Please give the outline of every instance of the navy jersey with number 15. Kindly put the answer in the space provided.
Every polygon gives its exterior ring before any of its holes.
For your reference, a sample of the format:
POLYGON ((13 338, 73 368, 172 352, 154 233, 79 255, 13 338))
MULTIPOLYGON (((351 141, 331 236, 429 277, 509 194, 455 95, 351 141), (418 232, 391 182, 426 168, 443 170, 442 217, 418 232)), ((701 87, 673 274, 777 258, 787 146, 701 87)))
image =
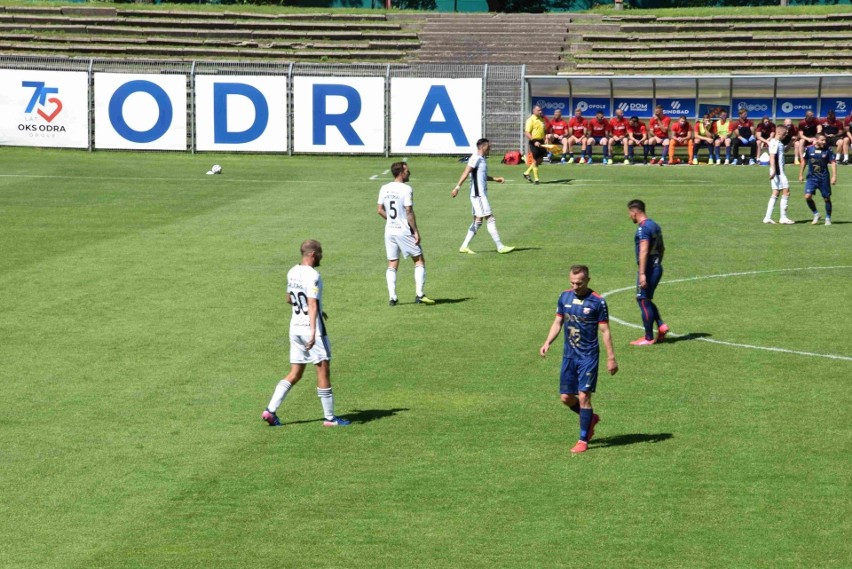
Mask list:
POLYGON ((818 149, 814 146, 810 146, 806 148, 804 158, 808 165, 808 177, 821 179, 827 177, 828 173, 828 164, 835 162, 835 156, 832 150, 829 148, 818 149))
POLYGON ((564 318, 563 325, 565 340, 563 358, 598 358, 599 354, 598 327, 600 323, 608 322, 608 311, 605 299, 598 294, 591 290, 582 298, 578 297, 574 291, 569 290, 562 293, 559 299, 556 312, 564 318))

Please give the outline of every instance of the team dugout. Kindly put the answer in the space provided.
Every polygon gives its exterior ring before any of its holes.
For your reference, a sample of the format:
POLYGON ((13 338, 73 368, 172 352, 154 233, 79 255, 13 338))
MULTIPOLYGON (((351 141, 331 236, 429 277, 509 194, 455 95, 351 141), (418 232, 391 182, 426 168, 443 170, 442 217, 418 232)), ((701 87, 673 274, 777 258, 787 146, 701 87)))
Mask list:
POLYGON ((577 107, 588 117, 601 110, 609 118, 617 108, 623 109, 625 117, 651 118, 656 105, 662 105, 665 114, 675 119, 685 115, 691 122, 708 113, 716 117, 722 110, 735 117, 740 109, 746 109, 752 119, 767 116, 778 122, 786 118, 802 119, 808 110, 823 118, 832 109, 838 118, 844 118, 852 112, 852 75, 752 76, 669 76, 665 77, 627 76, 612 77, 592 76, 557 77, 551 76, 526 76, 527 99, 528 105, 541 105, 545 115, 551 116, 557 108, 569 117, 577 107))

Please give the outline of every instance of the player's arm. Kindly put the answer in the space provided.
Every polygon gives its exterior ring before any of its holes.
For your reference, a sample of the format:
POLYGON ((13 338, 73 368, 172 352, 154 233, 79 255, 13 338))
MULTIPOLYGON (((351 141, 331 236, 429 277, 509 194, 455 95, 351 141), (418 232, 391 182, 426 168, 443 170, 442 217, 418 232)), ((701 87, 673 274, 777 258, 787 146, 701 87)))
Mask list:
POLYGON ((564 315, 560 314, 557 314, 551 326, 546 339, 539 352, 542 357, 545 357, 552 343, 558 336, 562 328, 564 320, 564 315))
POLYGON ((489 181, 493 181, 498 183, 502 183, 506 180, 502 177, 497 177, 487 176, 487 180, 489 181))
POLYGON ((385 209, 383 204, 379 203, 377 207, 377 212, 383 219, 387 220, 387 213, 385 209))
POLYGON ((467 165, 464 170, 458 182, 452 191, 451 195, 454 199, 457 195, 462 183, 467 179, 469 175, 472 170, 471 166, 467 165))
POLYGON ((837 180, 836 160, 832 160, 829 164, 831 172, 831 178, 830 182, 832 185, 836 184, 837 180))
POLYGON ((647 264, 649 249, 649 240, 643 238, 639 243, 639 253, 638 257, 639 267, 638 271, 639 287, 644 289, 647 285, 647 280, 645 272, 647 264))
POLYGON ((611 333, 608 322, 600 322, 599 327, 607 354, 607 370, 612 375, 616 374, 618 370, 618 365, 615 357, 611 333))
POLYGON ((778 148, 776 143, 772 139, 767 143, 768 151, 770 156, 769 165, 769 178, 772 179, 776 176, 776 157, 778 148))
POLYGON ((414 211, 412 206, 406 206, 405 209, 408 223, 413 233, 415 240, 415 244, 419 245, 420 241, 420 236, 419 231, 416 224, 416 219, 414 211))
POLYGON ((308 351, 312 348, 315 342, 317 317, 318 313, 318 302, 316 298, 312 298, 308 297, 308 309, 310 328, 310 333, 308 342, 306 342, 305 347, 308 351))
POLYGON ((800 166, 799 181, 802 182, 804 181, 804 171, 806 167, 806 163, 805 156, 803 155, 801 160, 800 161, 800 166))

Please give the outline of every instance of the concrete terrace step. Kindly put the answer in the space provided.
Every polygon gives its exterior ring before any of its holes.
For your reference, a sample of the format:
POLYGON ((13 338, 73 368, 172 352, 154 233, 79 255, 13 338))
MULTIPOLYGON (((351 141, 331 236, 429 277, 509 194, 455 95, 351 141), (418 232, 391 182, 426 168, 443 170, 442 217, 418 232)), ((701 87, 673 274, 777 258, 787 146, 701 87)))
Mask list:
MULTIPOLYGON (((849 47, 852 36, 850 38, 830 41, 815 41, 808 39, 795 42, 786 42, 782 45, 775 44, 769 45, 758 45, 753 41, 726 41, 710 46, 705 42, 675 42, 651 41, 638 45, 633 42, 628 50, 632 53, 642 52, 646 50, 663 51, 692 52, 709 51, 713 52, 736 51, 755 51, 759 49, 772 49, 780 53, 789 50, 822 49, 845 49, 849 47)), ((590 53, 619 52, 623 53, 627 50, 623 44, 615 43, 603 43, 591 42, 582 47, 590 53)))
MULTIPOLYGON (((597 35, 581 34, 582 41, 595 44, 602 43, 618 43, 631 50, 636 43, 689 42, 697 42, 696 35, 692 33, 670 34, 646 33, 648 34, 605 34, 597 35)), ((791 44, 801 41, 813 41, 815 36, 799 36, 780 38, 768 35, 758 35, 747 32, 741 33, 728 33, 716 35, 711 40, 704 40, 704 46, 721 46, 723 42, 740 41, 746 41, 757 42, 757 46, 763 45, 780 46, 791 44)), ((829 41, 852 41, 852 30, 844 33, 832 32, 818 35, 818 39, 829 41)))
POLYGON ((808 22, 802 23, 784 22, 768 23, 764 22, 745 25, 720 23, 689 23, 667 24, 651 23, 638 25, 634 24, 620 25, 620 31, 627 33, 633 32, 654 33, 701 32, 706 33, 732 31, 743 31, 747 32, 758 31, 812 32, 837 31, 847 31, 852 30, 852 25, 847 22, 827 22, 808 22))
POLYGON ((387 61, 400 59, 404 56, 402 52, 369 50, 299 50, 243 49, 223 49, 210 47, 198 48, 171 48, 140 46, 119 46, 80 44, 69 44, 65 45, 33 43, 19 44, 8 42, 0 42, 0 52, 63 52, 92 55, 103 54, 132 56, 137 55, 148 55, 181 58, 204 57, 221 57, 225 58, 246 57, 261 59, 278 59, 282 60, 301 59, 322 60, 361 59, 387 61))
MULTIPOLYGON (((301 38, 314 39, 345 39, 406 40, 417 41, 417 34, 409 32, 395 32, 391 33, 370 31, 288 31, 266 30, 241 31, 229 30, 207 30, 199 28, 184 29, 176 28, 128 28, 120 26, 96 26, 74 25, 53 26, 47 25, 34 25, 23 28, 29 32, 37 32, 48 33, 55 32, 99 35, 156 36, 173 37, 205 37, 209 36, 243 38, 297 39, 301 38)), ((21 27, 14 24, 8 24, 0 23, 0 33, 21 31, 21 27)))
MULTIPOLYGON (((692 53, 685 59, 683 54, 677 53, 634 53, 625 55, 621 54, 601 54, 579 53, 572 56, 575 60, 592 60, 598 62, 618 61, 616 62, 644 61, 701 61, 706 60, 715 61, 724 60, 749 61, 762 60, 768 63, 785 60, 808 60, 808 54, 800 52, 762 52, 735 53, 727 52, 721 53, 704 51, 692 53)), ((830 57, 841 58, 852 57, 852 51, 845 51, 831 52, 830 57)))
POLYGON ((836 60, 821 62, 812 62, 808 60, 787 62, 783 65, 766 65, 766 63, 722 62, 703 62, 683 61, 671 64, 657 63, 605 63, 601 64, 585 63, 575 65, 574 69, 581 71, 592 70, 610 72, 635 71, 675 71, 708 70, 745 71, 752 69, 765 69, 770 68, 788 70, 793 69, 815 71, 819 69, 852 69, 852 61, 836 60))

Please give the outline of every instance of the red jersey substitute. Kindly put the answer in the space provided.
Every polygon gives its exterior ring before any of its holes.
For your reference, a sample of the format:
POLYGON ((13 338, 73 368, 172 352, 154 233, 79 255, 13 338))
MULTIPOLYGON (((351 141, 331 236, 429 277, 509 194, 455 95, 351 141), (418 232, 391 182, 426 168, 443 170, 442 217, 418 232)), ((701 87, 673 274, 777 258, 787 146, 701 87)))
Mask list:
POLYGON ((846 128, 849 128, 852 123, 852 113, 845 118, 845 119, 843 123, 846 128))
POLYGON ((772 135, 773 136, 776 130, 776 126, 773 122, 764 123, 762 120, 755 128, 756 133, 761 137, 765 139, 769 139, 772 135))
POLYGON ((679 121, 673 124, 671 129, 672 131, 672 135, 676 137, 683 138, 688 136, 691 129, 691 124, 687 121, 683 123, 679 121))
POLYGON ((629 122, 626 118, 622 117, 620 121, 617 117, 613 117, 610 121, 609 125, 609 129, 613 136, 622 137, 626 136, 628 128, 629 122))
POLYGON ((637 125, 633 125, 628 123, 628 133, 633 134, 631 135, 636 135, 636 138, 644 138, 647 134, 647 129, 645 125, 640 121, 639 121, 637 125))
POLYGON ((649 122, 649 126, 654 136, 658 138, 665 138, 668 136, 668 132, 671 122, 671 118, 665 115, 663 115, 661 119, 656 116, 652 117, 649 122))
POLYGON ((560 118, 560 119, 551 121, 549 127, 549 133, 555 136, 562 137, 567 136, 568 132, 568 123, 564 119, 560 118))
POLYGON ((579 119, 575 116, 568 121, 568 126, 571 131, 573 137, 580 138, 584 136, 587 129, 587 122, 585 118, 581 118, 579 119))
POLYGON ((589 121, 589 127, 592 137, 602 137, 606 136, 608 129, 608 124, 605 118, 599 122, 596 117, 589 121))
POLYGON ((798 129, 804 137, 812 138, 816 135, 818 126, 820 122, 814 118, 810 122, 806 119, 799 122, 798 129))
POLYGON ((836 119, 830 122, 828 118, 822 119, 822 132, 827 136, 835 136, 843 132, 844 128, 843 123, 835 118, 836 119))

